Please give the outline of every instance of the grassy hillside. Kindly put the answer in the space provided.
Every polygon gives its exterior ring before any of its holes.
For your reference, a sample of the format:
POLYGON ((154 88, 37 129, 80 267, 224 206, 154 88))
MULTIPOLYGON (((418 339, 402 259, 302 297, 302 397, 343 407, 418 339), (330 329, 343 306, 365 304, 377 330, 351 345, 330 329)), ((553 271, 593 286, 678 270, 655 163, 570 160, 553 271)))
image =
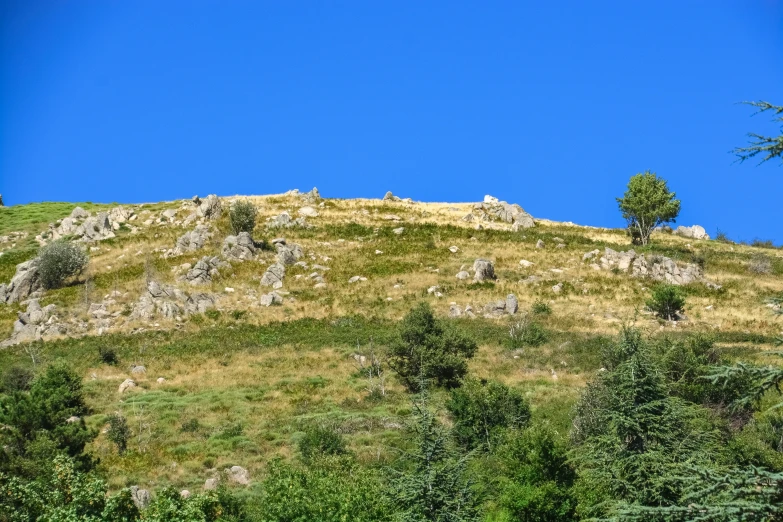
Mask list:
MULTIPOLYGON (((187 229, 165 222, 117 232, 117 237, 92 245, 88 271, 66 287, 47 292, 41 302, 57 304, 57 316, 85 322, 85 333, 0 350, 0 367, 22 366, 38 371, 49 363, 66 362, 82 376, 92 413, 86 422, 101 433, 89 447, 113 489, 139 483, 153 490, 169 484, 198 491, 211 470, 241 464, 254 478, 248 493, 256 492, 272 458, 294 458, 296 441, 308 425, 325 422, 338 427, 360 462, 370 466, 389 464, 406 444, 404 426, 411 414, 411 398, 392 376, 382 399, 368 399, 368 381, 351 354, 383 348, 396 335, 397 321, 419 301, 429 302, 439 317, 448 318, 450 304, 472 305, 478 317, 447 319, 479 343, 478 355, 470 361, 470 374, 501 381, 525 393, 536 421, 547 420, 563 437, 569 432, 573 404, 602 366, 602 352, 624 325, 635 325, 650 339, 683 339, 695 333, 709 334, 725 359, 772 363, 773 341, 783 327, 766 306, 766 299, 783 291, 783 251, 724 242, 693 240, 656 232, 651 245, 634 248, 624 231, 539 221, 535 228, 515 231, 506 223, 483 223, 482 230, 461 220, 473 204, 424 203, 327 199, 307 228, 268 230, 264 220, 287 210, 293 217, 303 204, 298 196, 248 197, 261 211, 253 238, 268 241, 279 235, 302 246, 307 264, 324 264, 326 288, 316 290, 308 276, 313 268, 288 267, 283 306, 259 307, 260 277, 276 255, 271 249, 260 252, 257 260, 235 263, 204 289, 219 296, 216 309, 181 321, 132 319, 129 312, 151 278, 192 290, 178 281, 179 266, 218 253, 229 226, 225 212, 209 245, 200 251, 166 259, 160 255, 187 229), (588 251, 607 248, 667 257, 704 266, 705 279, 722 285, 717 291, 700 282, 683 287, 687 302, 685 321, 661 322, 644 309, 654 283, 615 271, 596 270, 581 258, 588 251), (134 431, 128 454, 118 455, 104 433, 109 414, 122 411, 134 431), (89 322, 89 307, 112 292, 116 294, 114 309, 123 311, 102 336, 89 322), (508 331, 526 315, 544 332, 540 343, 512 347, 508 331), (493 260, 498 280, 480 283, 455 278, 455 274, 478 258, 493 260), (479 313, 484 304, 515 294, 520 304, 519 314, 488 319, 479 313), (770 263, 768 273, 754 273, 749 266, 762 255, 770 263), (101 361, 99 350, 113 349, 120 361, 112 366, 101 361), (131 376, 140 387, 119 395, 118 385, 131 376), (147 367, 144 375, 129 374, 134 364, 147 367), (348 283, 352 276, 367 277, 366 281, 348 283), (437 285, 442 298, 427 291, 437 285), (563 291, 556 293, 551 288, 561 282, 563 291)), ((4 249, 0 262, 0 282, 8 282, 16 264, 36 254, 30 239, 73 209, 72 203, 46 203, 0 208, 0 233, 28 232, 28 238, 4 249)), ((178 201, 136 207, 140 222, 169 208, 184 214, 190 202, 178 201)), ((20 305, 0 305, 0 339, 10 336, 20 305)), ((441 413, 448 393, 436 389, 432 402, 441 413)))

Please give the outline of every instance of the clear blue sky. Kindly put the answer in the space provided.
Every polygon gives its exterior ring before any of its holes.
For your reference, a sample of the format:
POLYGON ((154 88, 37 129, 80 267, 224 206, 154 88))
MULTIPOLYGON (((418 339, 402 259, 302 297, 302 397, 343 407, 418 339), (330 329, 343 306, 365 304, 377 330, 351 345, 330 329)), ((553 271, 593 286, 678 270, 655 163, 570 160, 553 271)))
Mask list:
POLYGON ((222 195, 271 193, 317 186, 325 197, 380 197, 387 191, 425 201, 478 201, 487 193, 520 204, 535 216, 601 226, 622 226, 616 202, 631 175, 649 168, 667 179, 683 201, 680 224, 703 224, 713 236, 717 227, 736 239, 763 238, 783 242, 783 170, 779 162, 734 164, 730 149, 746 142, 745 132, 780 133, 779 126, 735 102, 762 99, 783 105, 783 0, 502 2, 452 1, 210 1, 0 0, 0 191, 8 205, 47 200, 111 202, 155 201, 215 193, 222 195))

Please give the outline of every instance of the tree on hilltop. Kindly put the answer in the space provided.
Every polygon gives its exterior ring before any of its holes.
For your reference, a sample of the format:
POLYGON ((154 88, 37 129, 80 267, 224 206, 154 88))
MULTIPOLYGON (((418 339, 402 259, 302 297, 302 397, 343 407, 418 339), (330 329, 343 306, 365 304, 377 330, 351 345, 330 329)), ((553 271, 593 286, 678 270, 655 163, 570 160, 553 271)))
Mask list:
POLYGON ((680 211, 680 201, 675 198, 676 194, 668 189, 667 182, 649 170, 631 177, 626 192, 622 198, 616 198, 624 219, 628 222, 628 229, 635 243, 647 244, 653 229, 662 224, 675 221, 680 211))

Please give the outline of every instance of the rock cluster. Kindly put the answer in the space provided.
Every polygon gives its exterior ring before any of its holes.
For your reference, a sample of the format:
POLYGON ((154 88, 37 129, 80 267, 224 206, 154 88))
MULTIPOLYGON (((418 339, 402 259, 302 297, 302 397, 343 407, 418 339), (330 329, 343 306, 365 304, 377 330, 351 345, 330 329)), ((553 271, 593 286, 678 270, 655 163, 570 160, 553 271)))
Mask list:
POLYGON ((694 225, 690 227, 682 226, 678 226, 676 230, 673 233, 680 236, 700 240, 704 239, 706 240, 710 239, 710 237, 702 226, 698 225, 694 225))
POLYGON ((285 266, 289 266, 294 265, 297 261, 305 255, 301 247, 297 244, 286 244, 285 239, 275 242, 275 247, 277 251, 277 262, 285 266))
POLYGON ((223 257, 232 261, 247 260, 255 258, 257 250, 255 243, 251 236, 248 232, 241 232, 235 236, 231 235, 226 237, 223 242, 221 253, 223 257))
POLYGON ((499 317, 505 315, 513 315, 517 313, 518 309, 518 300, 514 294, 510 294, 504 299, 502 299, 488 303, 484 308, 484 316, 487 318, 499 317))
POLYGON ((259 301, 260 305, 268 307, 274 305, 281 305, 283 302, 283 297, 275 291, 268 293, 261 296, 259 301))
POLYGON ((0 347, 4 347, 26 342, 42 339, 67 333, 65 327, 57 322, 57 318, 54 314, 56 308, 54 304, 47 305, 46 307, 41 307, 37 299, 32 299, 28 301, 26 312, 18 312, 18 319, 14 323, 12 336, 7 340, 0 343, 0 347))
POLYGON ((204 256, 183 276, 183 280, 192 285, 197 285, 210 283, 213 277, 219 276, 219 269, 229 267, 230 265, 216 256, 204 256))
POLYGON ((270 286, 275 289, 282 288, 285 274, 285 265, 278 263, 274 263, 267 268, 261 279, 261 286, 270 286))
POLYGON ((189 294, 172 286, 164 285, 151 281, 147 286, 147 290, 135 305, 131 317, 140 319, 149 320, 157 313, 168 319, 180 318, 189 314, 202 313, 214 306, 217 298, 213 295, 204 293, 195 293, 189 294))
POLYGON ((316 187, 315 187, 310 191, 302 194, 301 196, 304 201, 308 203, 318 203, 321 199, 320 193, 316 187))
POLYGON ((524 211, 520 205, 507 203, 491 196, 485 196, 484 201, 474 205, 472 212, 462 218, 466 222, 491 221, 500 221, 512 224, 515 230, 534 227, 535 223, 531 215, 524 211))
POLYGON ((32 296, 43 289, 37 265, 38 261, 35 257, 34 259, 21 263, 16 266, 16 273, 8 284, 0 284, 0 303, 11 303, 20 302, 32 296))
POLYGON ((172 257, 177 256, 203 248, 212 235, 211 231, 207 225, 199 224, 191 231, 187 232, 178 238, 175 247, 167 251, 163 257, 172 257))
POLYGON ((78 240, 91 242, 115 237, 114 231, 123 223, 133 216, 133 211, 127 211, 120 206, 108 212, 98 212, 94 217, 80 207, 76 207, 69 216, 49 225, 49 231, 36 238, 42 243, 48 240, 55 240, 67 236, 72 236, 78 238, 78 240), (120 221, 112 221, 111 216, 119 217, 120 221))
POLYGON ((300 227, 307 228, 306 218, 303 216, 295 219, 287 212, 285 211, 280 214, 270 219, 266 225, 269 228, 285 228, 300 227))
MULTIPOLYGON (((704 277, 702 268, 696 264, 679 264, 670 258, 663 256, 652 256, 646 257, 642 254, 638 254, 633 250, 619 252, 607 247, 598 261, 591 264, 594 269, 611 270, 615 269, 625 273, 630 269, 633 277, 646 277, 654 280, 676 285, 684 285, 694 282, 703 281, 704 277)), ((593 260, 601 254, 598 249, 585 254, 582 260, 593 260)), ((720 288, 719 286, 708 282, 707 284, 714 288, 720 288)))
POLYGON ((197 216, 210 220, 218 219, 222 213, 222 205, 220 200, 216 195, 212 194, 202 200, 197 197, 194 197, 194 202, 198 204, 196 212, 197 216))

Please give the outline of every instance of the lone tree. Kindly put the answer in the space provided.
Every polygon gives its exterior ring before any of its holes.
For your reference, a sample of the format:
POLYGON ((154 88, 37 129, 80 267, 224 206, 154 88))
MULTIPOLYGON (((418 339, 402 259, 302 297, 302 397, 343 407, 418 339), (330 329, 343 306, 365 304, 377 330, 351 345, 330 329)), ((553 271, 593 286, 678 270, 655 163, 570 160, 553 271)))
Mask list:
POLYGON ((627 221, 629 231, 635 243, 648 244, 652 230, 659 225, 669 222, 674 222, 680 211, 680 201, 675 198, 676 194, 668 189, 666 180, 649 171, 634 175, 630 180, 626 192, 622 198, 616 198, 624 219, 627 221))
POLYGON ((754 133, 748 133, 748 137, 752 139, 747 147, 736 147, 732 152, 738 156, 740 162, 744 161, 760 154, 765 155, 762 159, 760 164, 777 157, 781 158, 781 162, 783 162, 783 106, 776 106, 764 101, 759 101, 755 102, 741 102, 747 105, 750 105, 758 109, 754 115, 768 111, 771 111, 775 116, 772 121, 781 122, 781 135, 774 137, 769 137, 754 133))

